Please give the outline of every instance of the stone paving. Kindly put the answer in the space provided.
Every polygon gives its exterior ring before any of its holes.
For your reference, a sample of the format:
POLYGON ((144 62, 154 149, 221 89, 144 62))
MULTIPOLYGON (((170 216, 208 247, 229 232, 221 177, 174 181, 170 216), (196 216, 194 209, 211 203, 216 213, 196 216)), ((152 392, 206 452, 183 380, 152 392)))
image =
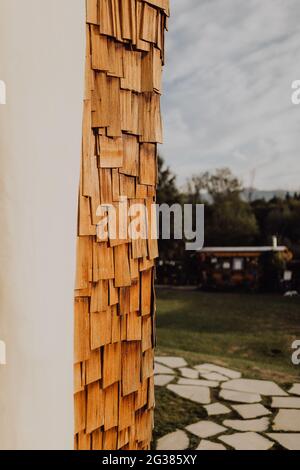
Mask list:
MULTIPOLYGON (((271 381, 243 379, 240 372, 213 364, 201 364, 191 367, 184 359, 176 357, 157 357, 155 367, 155 386, 164 387, 175 395, 198 404, 207 413, 207 419, 196 422, 192 422, 187 426, 163 437, 157 441, 157 450, 184 450, 190 448, 191 440, 199 439, 197 450, 269 450, 273 448, 280 450, 300 450, 300 384, 291 384, 287 387, 283 387, 271 381)), ((179 429, 181 423, 176 423, 179 429)))

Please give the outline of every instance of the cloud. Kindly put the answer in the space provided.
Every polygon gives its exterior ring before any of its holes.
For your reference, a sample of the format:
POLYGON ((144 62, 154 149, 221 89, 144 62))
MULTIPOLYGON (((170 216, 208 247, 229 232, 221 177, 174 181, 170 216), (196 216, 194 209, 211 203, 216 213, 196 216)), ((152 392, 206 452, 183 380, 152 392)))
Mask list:
POLYGON ((168 163, 179 176, 181 184, 192 174, 208 169, 229 166, 239 176, 243 178, 246 185, 250 183, 251 175, 256 168, 256 186, 267 189, 280 188, 300 190, 299 126, 300 122, 300 107, 291 104, 292 82, 300 77, 299 65, 300 61, 300 0, 248 0, 244 2, 237 0, 172 0, 172 15, 167 36, 167 59, 165 75, 163 106, 165 130, 165 143, 161 150, 168 163))

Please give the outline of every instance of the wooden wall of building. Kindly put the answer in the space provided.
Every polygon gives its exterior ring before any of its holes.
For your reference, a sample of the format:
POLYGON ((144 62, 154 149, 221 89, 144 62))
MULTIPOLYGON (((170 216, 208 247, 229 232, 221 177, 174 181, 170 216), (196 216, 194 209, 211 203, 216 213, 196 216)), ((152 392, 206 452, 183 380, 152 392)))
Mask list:
MULTIPOLYGON (((164 34, 169 13, 169 0, 87 0, 86 51, 86 79, 83 125, 82 164, 79 200, 77 254, 77 271, 75 293, 75 363, 74 367, 75 407, 75 448, 81 450, 149 449, 153 426, 154 393, 155 298, 153 286, 155 259, 158 255, 157 240, 133 240, 130 235, 113 239, 110 219, 108 234, 104 234, 97 228, 100 221, 99 205, 107 204, 126 209, 136 202, 148 207, 155 201, 157 177, 157 143, 162 143, 162 131, 160 105, 162 66, 164 62, 164 34)), ((145 229, 149 235, 151 228, 150 217, 145 216, 145 229)))

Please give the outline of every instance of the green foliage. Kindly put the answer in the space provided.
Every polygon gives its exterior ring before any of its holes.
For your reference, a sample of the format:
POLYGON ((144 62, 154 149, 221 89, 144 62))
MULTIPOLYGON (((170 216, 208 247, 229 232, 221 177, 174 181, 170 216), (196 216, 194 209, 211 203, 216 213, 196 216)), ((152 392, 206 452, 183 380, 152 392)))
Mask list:
MULTIPOLYGON (((257 200, 251 202, 243 200, 243 184, 228 168, 222 168, 212 172, 204 172, 193 176, 188 180, 185 191, 179 191, 176 182, 176 177, 169 168, 165 166, 163 159, 160 156, 158 166, 159 177, 158 194, 158 203, 205 204, 205 246, 218 246, 269 245, 272 241, 272 237, 276 235, 280 244, 284 244, 293 250, 295 255, 300 257, 300 194, 293 194, 287 193, 285 198, 274 197, 271 201, 257 200)), ((162 257, 166 259, 179 259, 185 256, 183 242, 173 241, 162 241, 160 245, 162 257)))
POLYGON ((218 294, 195 291, 181 291, 158 289, 157 294, 158 299, 157 308, 157 319, 158 355, 163 354, 184 357, 191 365, 206 362, 218 363, 239 370, 246 376, 250 378, 270 378, 275 379, 279 382, 292 382, 299 377, 299 368, 291 363, 291 343, 300 336, 300 301, 299 297, 287 298, 279 295, 259 294, 252 295, 246 294, 218 294))

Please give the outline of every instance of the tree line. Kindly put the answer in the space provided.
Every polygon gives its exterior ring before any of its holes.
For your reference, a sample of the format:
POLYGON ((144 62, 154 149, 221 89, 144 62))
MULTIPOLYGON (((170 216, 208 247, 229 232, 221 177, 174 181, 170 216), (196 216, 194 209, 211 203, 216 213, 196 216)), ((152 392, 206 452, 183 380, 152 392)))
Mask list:
MULTIPOLYGON (((160 156, 158 166, 158 183, 157 200, 158 204, 166 203, 171 205, 175 203, 184 204, 205 204, 205 246, 254 246, 271 245, 273 236, 277 236, 279 244, 285 245, 293 251, 295 257, 300 259, 300 193, 287 194, 283 197, 274 197, 268 201, 262 198, 253 198, 250 190, 245 198, 246 191, 241 180, 234 175, 229 168, 223 168, 210 172, 202 172, 189 178, 184 188, 180 190, 176 181, 176 177, 160 156)), ((160 251, 162 260, 179 260, 185 256, 184 241, 178 240, 160 240, 160 251)))

